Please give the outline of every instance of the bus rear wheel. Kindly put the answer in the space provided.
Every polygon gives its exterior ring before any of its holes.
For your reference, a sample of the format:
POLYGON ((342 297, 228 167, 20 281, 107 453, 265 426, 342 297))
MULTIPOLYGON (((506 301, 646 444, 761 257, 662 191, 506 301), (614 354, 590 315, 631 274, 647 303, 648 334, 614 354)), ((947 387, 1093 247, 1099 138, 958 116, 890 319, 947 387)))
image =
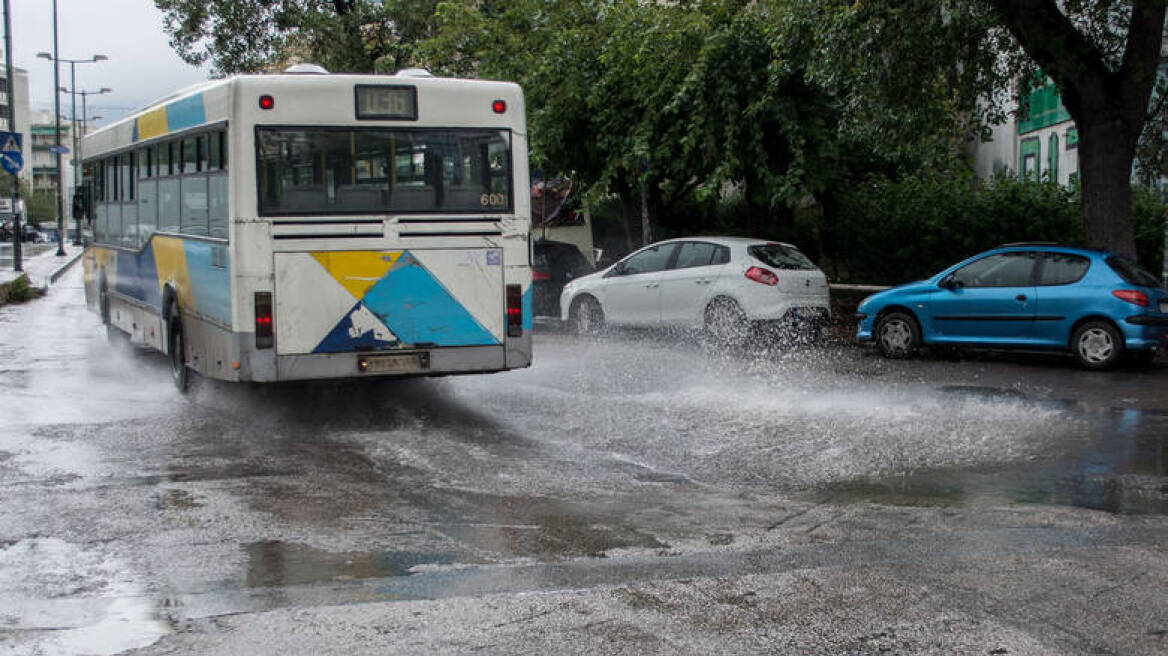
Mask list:
POLYGON ((172 381, 179 393, 186 393, 190 387, 190 371, 186 364, 185 353, 185 339, 183 331, 181 314, 177 306, 172 306, 168 316, 168 349, 171 367, 172 381))

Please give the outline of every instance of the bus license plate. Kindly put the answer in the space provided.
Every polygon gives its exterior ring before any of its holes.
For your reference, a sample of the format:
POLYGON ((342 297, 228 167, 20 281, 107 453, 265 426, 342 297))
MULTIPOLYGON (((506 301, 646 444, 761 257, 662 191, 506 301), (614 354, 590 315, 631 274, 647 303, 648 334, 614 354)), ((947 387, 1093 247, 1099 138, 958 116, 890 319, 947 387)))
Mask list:
POLYGON ((400 373, 424 371, 429 369, 429 353, 414 353, 412 354, 403 354, 379 356, 363 356, 358 358, 358 370, 363 373, 378 373, 395 372, 400 373))
POLYGON ((1159 311, 1162 313, 1168 313, 1168 300, 1163 299, 1159 301, 1159 311))

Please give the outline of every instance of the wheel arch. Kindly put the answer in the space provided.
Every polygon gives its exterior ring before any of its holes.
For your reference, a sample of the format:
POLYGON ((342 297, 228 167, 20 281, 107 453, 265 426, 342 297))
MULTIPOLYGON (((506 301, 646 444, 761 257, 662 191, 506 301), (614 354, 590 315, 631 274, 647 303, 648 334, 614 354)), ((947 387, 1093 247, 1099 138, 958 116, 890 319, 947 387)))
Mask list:
POLYGON ((597 296, 589 291, 581 291, 572 296, 568 304, 568 310, 569 318, 579 308, 581 304, 590 300, 603 310, 603 306, 597 296))
POLYGON ((1108 324, 1116 330, 1120 337, 1122 346, 1126 348, 1126 342, 1125 335, 1121 326, 1113 319, 1105 315, 1099 314, 1089 314, 1077 319, 1070 327, 1066 336, 1065 342, 1067 349, 1073 351, 1074 347, 1072 341, 1077 330, 1083 325, 1090 322, 1097 321, 1108 324))
POLYGON ((172 307, 178 306, 178 295, 176 290, 172 283, 168 282, 163 287, 160 314, 164 320, 169 320, 169 315, 172 307))
POLYGON ((908 315, 915 322, 921 343, 930 343, 931 333, 927 332, 923 323, 919 315, 914 311, 905 305, 899 304, 891 304, 878 311, 872 323, 873 336, 875 337, 876 330, 884 317, 891 313, 898 312, 908 315))

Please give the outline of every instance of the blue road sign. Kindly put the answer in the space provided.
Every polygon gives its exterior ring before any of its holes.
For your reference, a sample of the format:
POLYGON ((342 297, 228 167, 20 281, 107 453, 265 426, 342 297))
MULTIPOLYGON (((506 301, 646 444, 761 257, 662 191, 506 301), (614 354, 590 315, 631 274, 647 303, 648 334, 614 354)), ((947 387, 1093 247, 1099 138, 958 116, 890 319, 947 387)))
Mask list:
POLYGON ((6 132, 0 131, 0 168, 9 173, 14 174, 20 171, 23 166, 22 141, 23 134, 12 132, 6 132))

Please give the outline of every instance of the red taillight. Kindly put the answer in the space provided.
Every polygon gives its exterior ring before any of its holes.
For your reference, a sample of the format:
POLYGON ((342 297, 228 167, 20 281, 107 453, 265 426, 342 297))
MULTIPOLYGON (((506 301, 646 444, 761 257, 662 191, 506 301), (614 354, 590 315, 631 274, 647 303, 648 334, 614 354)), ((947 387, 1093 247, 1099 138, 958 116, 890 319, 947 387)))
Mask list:
POLYGON ((265 110, 270 110, 274 108, 274 98, 270 95, 261 95, 258 101, 260 109, 265 110))
POLYGON ((492 106, 492 111, 497 114, 505 113, 507 106, 505 100, 498 99, 493 101, 492 106))
POLYGON ((522 335, 523 328, 522 321, 523 317, 522 302, 522 294, 520 285, 514 284, 506 285, 507 336, 511 337, 518 337, 522 335))
POLYGON ((1124 301, 1143 307, 1148 307, 1150 303, 1147 295, 1142 292, 1135 290, 1115 290, 1111 293, 1116 297, 1124 301))
POLYGON ((777 284, 778 278, 776 274, 769 270, 761 267, 751 266, 745 273, 746 277, 757 282, 773 286, 777 284))
POLYGON ((549 272, 538 270, 532 270, 532 276, 533 280, 547 281, 551 280, 551 276, 549 272))
POLYGON ((270 292, 256 292, 255 297, 255 331, 256 349, 272 348, 274 344, 274 338, 272 308, 272 296, 270 292))

